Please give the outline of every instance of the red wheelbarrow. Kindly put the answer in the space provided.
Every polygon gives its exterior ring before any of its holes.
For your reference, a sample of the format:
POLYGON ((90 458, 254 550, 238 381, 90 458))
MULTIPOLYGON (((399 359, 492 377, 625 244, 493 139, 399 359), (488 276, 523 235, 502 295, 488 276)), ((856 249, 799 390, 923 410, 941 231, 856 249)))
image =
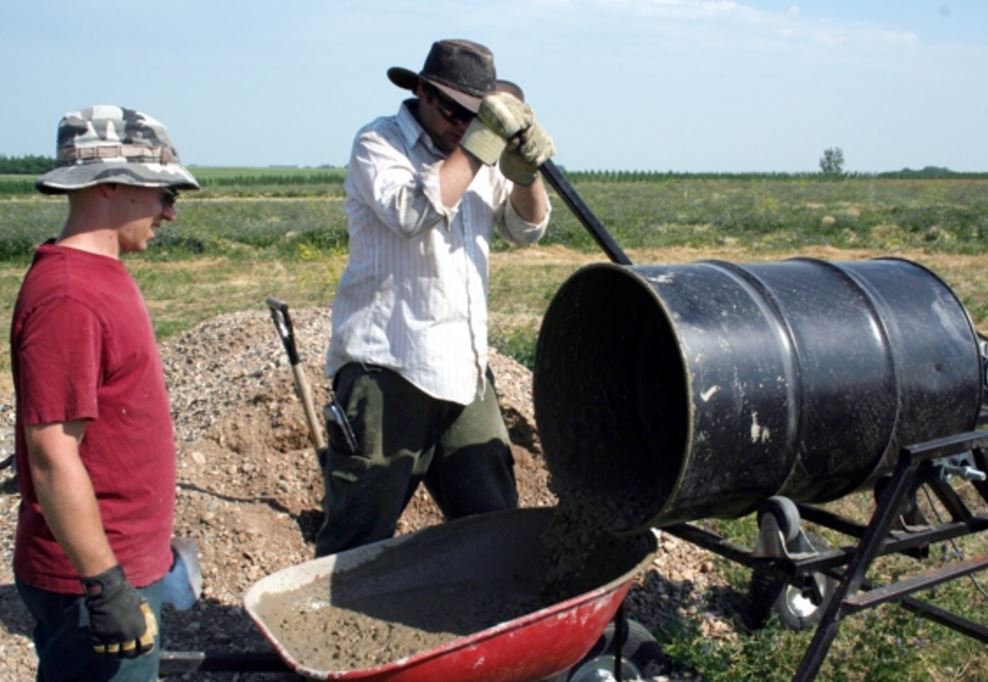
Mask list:
POLYGON ((471 595, 475 592, 481 600, 484 588, 539 591, 548 568, 541 537, 552 517, 553 509, 540 508, 497 512, 462 519, 283 569, 255 583, 245 595, 246 611, 291 669, 309 678, 371 682, 529 682, 548 679, 574 666, 593 647, 628 593, 632 579, 647 566, 657 546, 651 533, 634 543, 618 543, 594 552, 594 566, 586 567, 571 597, 564 593, 560 601, 477 630, 458 632, 469 619, 448 618, 441 626, 452 635, 443 644, 359 669, 344 662, 336 663, 320 655, 321 643, 340 633, 309 633, 300 638, 292 614, 304 611, 284 604, 302 594, 322 608, 346 608, 375 618, 385 606, 388 620, 415 628, 426 628, 423 610, 465 614, 478 607, 471 595), (458 603, 441 603, 453 586, 468 587, 457 591, 458 603), (408 594, 429 595, 424 599, 408 599, 408 594))

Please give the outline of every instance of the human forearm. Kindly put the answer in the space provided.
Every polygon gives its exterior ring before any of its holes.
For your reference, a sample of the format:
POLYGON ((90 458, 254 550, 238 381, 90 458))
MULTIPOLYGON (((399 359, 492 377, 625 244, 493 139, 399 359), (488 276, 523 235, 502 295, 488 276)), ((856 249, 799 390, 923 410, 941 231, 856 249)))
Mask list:
POLYGON ((78 446, 85 429, 85 422, 70 422, 65 424, 52 424, 28 427, 26 431, 31 477, 46 521, 56 539, 81 577, 96 575, 114 566, 117 562, 105 534, 91 480, 79 456, 78 446))
POLYGON ((440 192, 443 205, 449 208, 454 207, 460 200, 473 180, 482 165, 480 161, 460 147, 456 147, 443 162, 439 170, 440 192))
POLYGON ((515 184, 510 195, 512 206, 521 218, 530 223, 541 223, 545 218, 549 209, 549 199, 542 180, 539 175, 532 184, 528 185, 515 184))
MULTIPOLYGON (((461 149, 454 149, 447 158, 423 164, 419 158, 413 159, 372 136, 364 136, 355 150, 348 169, 348 194, 371 210, 375 219, 399 236, 411 238, 450 221, 452 213, 481 166, 461 149)), ((366 224, 366 219, 357 212, 358 225, 366 224)))
POLYGON ((98 654, 128 659, 154 651, 158 628, 156 615, 147 602, 129 581, 110 548, 101 520, 98 504, 90 477, 79 455, 79 446, 85 432, 85 421, 28 426, 25 431, 29 454, 30 473, 47 525, 81 577, 89 620, 88 627, 94 651, 98 654))

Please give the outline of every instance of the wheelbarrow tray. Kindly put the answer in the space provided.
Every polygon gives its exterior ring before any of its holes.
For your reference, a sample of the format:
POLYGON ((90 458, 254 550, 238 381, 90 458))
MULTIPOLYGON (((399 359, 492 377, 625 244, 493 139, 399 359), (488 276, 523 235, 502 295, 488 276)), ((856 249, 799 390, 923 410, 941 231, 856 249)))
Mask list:
MULTIPOLYGON (((627 595, 632 580, 650 562, 656 546, 652 537, 630 549, 611 553, 586 578, 596 586, 589 589, 577 588, 577 593, 554 604, 475 632, 464 633, 446 643, 387 663, 359 669, 332 670, 278 636, 279 628, 291 628, 291 622, 271 623, 261 600, 288 598, 288 594, 315 586, 317 595, 325 594, 329 606, 348 607, 376 599, 390 603, 390 595, 419 590, 440 595, 448 585, 520 582, 540 586, 547 570, 540 537, 552 518, 553 509, 541 508, 496 512, 461 519, 311 561, 269 575, 252 586, 245 595, 245 606, 250 616, 284 661, 297 673, 314 679, 386 682, 532 682, 548 678, 573 666, 591 649, 627 595)), ((422 619, 413 611, 389 619, 418 626, 422 619)), ((450 603, 448 609, 469 609, 471 605, 450 603)), ((321 633, 313 637, 332 637, 321 633)))

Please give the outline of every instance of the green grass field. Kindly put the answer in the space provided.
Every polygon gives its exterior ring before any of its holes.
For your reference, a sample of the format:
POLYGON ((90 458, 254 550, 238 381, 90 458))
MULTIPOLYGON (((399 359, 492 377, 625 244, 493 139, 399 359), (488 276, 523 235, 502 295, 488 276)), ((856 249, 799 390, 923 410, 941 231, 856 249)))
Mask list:
MULTIPOLYGON (((680 263, 712 258, 738 262, 775 260, 800 255, 839 261, 893 255, 913 259, 934 270, 952 286, 983 333, 988 326, 988 179, 889 179, 870 177, 834 181, 805 177, 659 177, 648 181, 574 180, 576 190, 635 263, 680 263)), ((205 189, 180 197, 178 223, 166 226, 146 253, 125 257, 148 301, 160 340, 216 315, 246 308, 263 309, 265 296, 275 295, 295 307, 329 305, 347 258, 341 169, 195 169, 205 189)), ((820 679, 837 681, 922 680, 987 680, 988 654, 985 646, 912 616, 892 605, 846 620, 820 679)), ((579 266, 605 259, 580 224, 556 198, 549 234, 539 246, 522 250, 495 243, 490 280, 491 344, 530 366, 540 321, 556 290, 579 266)), ((792 633, 775 626, 722 640, 705 638, 689 620, 659 635, 679 663, 698 670, 705 680, 788 680, 809 639, 809 633, 792 633)), ((31 191, 31 178, 0 176, 0 331, 7 336, 12 305, 35 244, 57 234, 66 213, 64 199, 40 197, 31 191)), ((936 591, 938 601, 984 622, 988 599, 968 581, 956 581, 936 591)), ((749 544, 753 537, 753 520, 716 521, 715 526, 730 537, 749 544)), ((739 591, 746 588, 748 571, 723 560, 714 565, 739 591)), ((978 538, 960 548, 969 556, 988 553, 988 543, 978 538)), ((849 511, 860 513, 870 501, 850 496, 845 502, 849 511)), ((890 577, 904 568, 892 560, 878 569, 890 577)), ((9 389, 9 357, 5 352, 0 362, 9 389)))
MULTIPOLYGON (((983 258, 988 248, 988 179, 924 180, 851 179, 838 181, 775 177, 767 179, 673 179, 648 182, 575 181, 574 186, 615 239, 640 263, 700 259, 710 253, 734 261, 765 260, 815 252, 834 259, 892 254, 909 256, 933 267, 955 287, 981 329, 988 323, 988 285, 982 284, 983 258)), ((276 182, 209 186, 180 198, 178 222, 165 228, 146 254, 130 259, 140 279, 153 270, 162 278, 173 268, 186 271, 206 262, 217 287, 222 286, 224 268, 235 272, 253 263, 278 262, 290 276, 321 283, 314 291, 306 287, 298 303, 327 304, 335 283, 319 273, 338 271, 347 246, 340 169, 317 170, 337 179, 327 183, 293 183, 288 180, 311 169, 294 169, 276 182)), ((529 276, 545 249, 565 249, 569 261, 603 259, 587 232, 566 208, 556 200, 553 222, 539 249, 530 254, 496 241, 492 277, 492 313, 507 325, 493 328, 494 338, 520 348, 534 338, 535 326, 556 287, 574 267, 572 261, 529 276), (530 276, 539 280, 534 290, 526 280, 530 276)), ((57 233, 65 214, 65 200, 32 194, 0 195, 0 264, 8 282, 16 281, 36 243, 57 233)), ((243 178, 248 169, 197 169, 205 183, 211 177, 243 178)), ((167 323, 166 332, 181 329, 181 319, 167 323)), ((257 178, 266 178, 269 169, 253 169, 257 178)), ((190 325, 201 319, 193 310, 188 317, 190 325)), ((13 292, 8 286, 3 300, 12 300, 13 292)))

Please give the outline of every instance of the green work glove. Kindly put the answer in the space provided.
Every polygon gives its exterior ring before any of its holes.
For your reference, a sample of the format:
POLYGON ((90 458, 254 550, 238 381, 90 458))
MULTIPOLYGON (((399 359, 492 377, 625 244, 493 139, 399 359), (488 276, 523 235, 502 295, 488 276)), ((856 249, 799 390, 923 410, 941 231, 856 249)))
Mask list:
POLYGON ((148 603, 127 580, 121 567, 117 565, 98 575, 82 579, 86 597, 85 602, 89 615, 89 628, 94 650, 98 653, 124 658, 133 658, 152 651, 158 630, 156 618, 148 603))
POLYGON ((547 161, 554 153, 554 145, 551 137, 548 133, 536 120, 531 125, 508 143, 500 158, 499 166, 503 175, 515 183, 527 186, 532 184, 537 177, 538 167, 547 161))
POLYGON ((530 107, 509 93, 503 92, 496 92, 485 96, 482 100, 477 114, 465 132, 460 142, 462 147, 486 165, 494 165, 504 150, 508 140, 531 125, 534 115, 530 107))

